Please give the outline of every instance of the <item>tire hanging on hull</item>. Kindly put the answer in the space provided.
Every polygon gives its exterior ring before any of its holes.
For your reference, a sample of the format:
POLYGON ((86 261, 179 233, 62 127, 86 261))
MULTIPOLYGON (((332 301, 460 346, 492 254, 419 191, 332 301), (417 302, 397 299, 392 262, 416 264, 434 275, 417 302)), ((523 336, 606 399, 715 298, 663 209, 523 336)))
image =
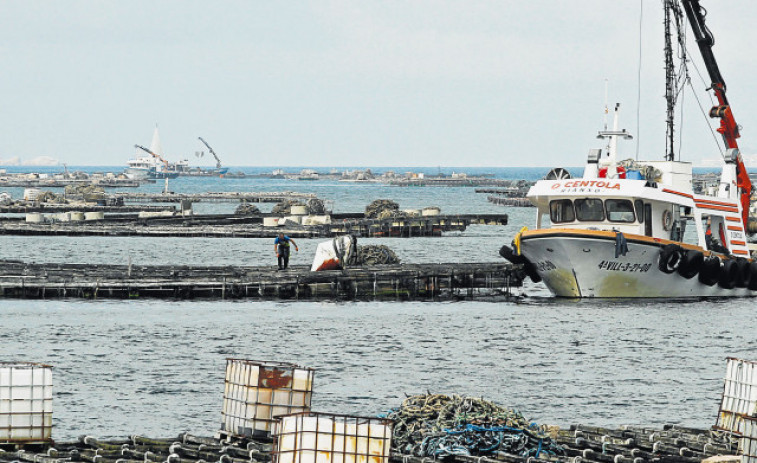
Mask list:
POLYGON ((711 256, 711 257, 705 259, 700 269, 698 280, 699 282, 708 286, 712 286, 719 281, 721 262, 719 258, 711 256))
POLYGON ((663 247, 659 255, 658 266, 659 270, 667 274, 672 274, 678 269, 683 257, 683 252, 681 246, 674 244, 668 244, 663 247))
POLYGON ((688 250, 683 256, 678 267, 678 272, 683 278, 690 279, 698 274, 704 262, 704 256, 702 252, 695 250, 688 250))
POLYGON ((533 282, 537 283, 543 280, 542 279, 535 267, 525 256, 516 254, 513 249, 506 245, 503 245, 499 252, 500 256, 512 263, 523 265, 523 269, 525 273, 533 282))

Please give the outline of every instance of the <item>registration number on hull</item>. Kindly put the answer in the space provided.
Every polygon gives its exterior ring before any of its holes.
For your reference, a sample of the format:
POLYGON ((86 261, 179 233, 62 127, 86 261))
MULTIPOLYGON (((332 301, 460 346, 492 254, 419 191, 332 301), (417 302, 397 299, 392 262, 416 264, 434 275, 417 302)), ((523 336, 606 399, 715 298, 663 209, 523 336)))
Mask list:
POLYGON ((633 272, 648 272, 653 265, 650 263, 635 263, 612 261, 601 261, 598 266, 599 269, 604 270, 610 271, 633 272))

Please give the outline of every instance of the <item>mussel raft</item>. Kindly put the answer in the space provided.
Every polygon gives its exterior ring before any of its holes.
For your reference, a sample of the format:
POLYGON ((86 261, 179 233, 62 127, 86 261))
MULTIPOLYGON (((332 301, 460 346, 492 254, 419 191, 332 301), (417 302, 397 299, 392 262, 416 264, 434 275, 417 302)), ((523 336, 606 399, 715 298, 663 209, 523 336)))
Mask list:
MULTIPOLYGON (((698 463, 711 457, 719 462, 742 460, 738 455, 739 443, 732 433, 668 425, 660 429, 627 425, 616 429, 574 425, 567 429, 530 422, 517 410, 504 408, 483 399, 464 396, 450 396, 429 393, 407 397, 400 406, 380 416, 391 425, 391 448, 380 453, 341 453, 333 447, 333 452, 318 452, 317 462, 378 462, 426 463, 437 460, 458 463, 583 463, 698 463)), ((120 440, 99 440, 90 436, 81 436, 78 441, 40 444, 0 444, 0 462, 62 463, 75 462, 106 463, 187 463, 191 462, 252 463, 277 462, 277 439, 242 437, 220 431, 213 437, 199 437, 185 432, 174 438, 149 438, 136 435, 120 440)), ((300 443, 303 463, 314 461, 304 438, 300 443)), ((332 431, 331 444, 340 438, 337 431, 332 431)))

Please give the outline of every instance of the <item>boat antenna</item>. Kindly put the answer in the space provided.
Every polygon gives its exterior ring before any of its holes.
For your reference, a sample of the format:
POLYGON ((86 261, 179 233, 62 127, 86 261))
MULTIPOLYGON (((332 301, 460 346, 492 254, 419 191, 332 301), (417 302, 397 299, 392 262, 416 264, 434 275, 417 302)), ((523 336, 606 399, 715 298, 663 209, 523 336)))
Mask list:
POLYGON ((608 101, 608 80, 609 79, 605 78, 604 83, 605 83, 604 94, 604 130, 607 131, 608 129, 608 116, 609 112, 608 101))

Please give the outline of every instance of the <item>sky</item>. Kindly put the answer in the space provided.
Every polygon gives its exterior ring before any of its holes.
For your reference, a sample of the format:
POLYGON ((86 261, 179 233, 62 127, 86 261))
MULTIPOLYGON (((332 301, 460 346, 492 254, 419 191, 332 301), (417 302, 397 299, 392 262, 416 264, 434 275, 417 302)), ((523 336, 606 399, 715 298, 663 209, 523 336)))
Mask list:
MULTIPOLYGON (((621 103, 621 125, 635 135, 635 141, 620 143, 620 158, 637 157, 656 160, 664 158, 665 130, 662 0, 331 1, 195 0, 67 1, 3 0, 0 4, 0 159, 50 157, 70 165, 122 165, 135 156, 134 144, 148 146, 157 123, 165 157, 174 162, 187 157, 192 165, 213 165, 212 158, 197 159, 193 153, 204 149, 197 137, 205 138, 227 166, 521 166, 550 167, 583 165, 589 149, 603 146, 596 136, 604 122, 605 87, 610 105, 621 103)), ((741 149, 746 156, 757 155, 757 63, 750 47, 757 45, 757 4, 752 0, 700 0, 709 11, 706 22, 717 39, 714 51, 728 88, 728 96, 742 130, 741 149)), ((683 96, 682 159, 697 164, 720 156, 716 141, 691 89, 683 96)), ((708 86, 692 69, 692 83, 706 111, 712 104, 704 89, 708 86)), ((688 49, 705 80, 707 75, 692 39, 688 49)))

